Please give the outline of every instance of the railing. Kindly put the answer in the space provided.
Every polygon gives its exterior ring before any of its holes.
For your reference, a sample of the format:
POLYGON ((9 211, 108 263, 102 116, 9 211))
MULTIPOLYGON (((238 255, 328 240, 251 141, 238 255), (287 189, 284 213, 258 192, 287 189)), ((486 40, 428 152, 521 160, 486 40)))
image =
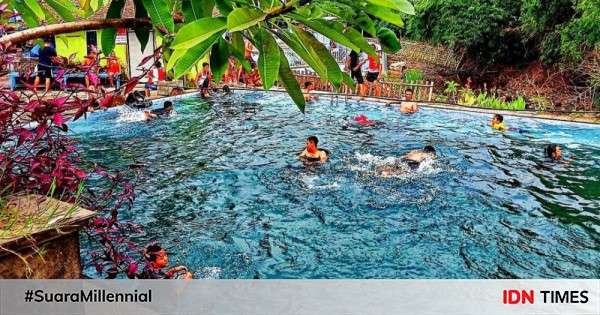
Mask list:
MULTIPOLYGON (((364 96, 368 96, 383 97, 393 99, 401 99, 404 95, 405 91, 409 88, 413 90, 413 99, 417 101, 432 101, 433 95, 433 89, 434 83, 431 81, 412 81, 408 82, 404 81, 380 81, 382 82, 367 84, 368 88, 364 96)), ((307 74, 296 70, 295 75, 302 88, 305 82, 312 82, 312 83, 317 91, 334 92, 333 86, 328 82, 322 80, 317 76, 313 74, 307 74)), ((343 84, 340 92, 346 94, 357 94, 356 91, 353 91, 347 86, 343 84)))

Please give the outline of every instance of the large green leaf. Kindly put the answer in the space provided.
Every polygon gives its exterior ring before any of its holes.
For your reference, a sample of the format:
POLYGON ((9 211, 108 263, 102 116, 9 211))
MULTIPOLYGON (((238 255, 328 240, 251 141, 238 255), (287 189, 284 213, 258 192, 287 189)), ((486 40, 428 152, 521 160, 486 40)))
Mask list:
POLYGON ((210 65, 213 76, 215 83, 219 83, 227 69, 228 65, 228 61, 230 53, 229 50, 229 46, 223 38, 219 38, 218 42, 212 46, 210 57, 210 65))
POLYGON ((68 22, 76 20, 76 15, 82 15, 79 9, 75 7, 75 5, 69 0, 44 0, 52 9, 58 13, 61 18, 68 22))
POLYGON ((254 37, 259 51, 258 68, 263 84, 265 90, 269 90, 275 82, 278 76, 280 60, 280 49, 275 40, 267 30, 261 28, 254 37))
POLYGON ((404 23, 401 18, 399 12, 383 7, 375 5, 369 4, 364 8, 368 13, 373 15, 379 18, 384 21, 395 25, 399 27, 404 27, 404 23))
POLYGON ((247 8, 235 8, 227 17, 227 28, 229 32, 234 32, 244 30, 258 23, 264 19, 266 15, 263 11, 257 9, 247 8))
POLYGON ((375 35, 377 31, 375 27, 375 23, 373 21, 365 12, 361 11, 357 17, 354 21, 355 25, 359 26, 363 31, 367 32, 371 35, 373 36, 375 35))
POLYGON ((306 112, 305 111, 305 100, 303 94, 297 81, 289 65, 289 63, 283 51, 280 48, 279 58, 280 56, 279 71, 279 78, 281 82, 292 99, 302 113, 306 112))
POLYGON ((348 27, 344 33, 344 35, 348 38, 358 47, 363 51, 375 58, 378 58, 377 52, 375 50, 362 35, 360 32, 355 29, 351 27, 348 27))
POLYGON ((39 22, 36 16, 30 8, 22 2, 15 0, 10 0, 11 5, 17 12, 21 13, 21 16, 23 20, 28 27, 32 27, 39 26, 39 22))
POLYGON ((401 49, 401 45, 397 37, 393 31, 387 28, 383 27, 378 30, 377 37, 385 52, 388 53, 396 53, 401 49))
POLYGON ((24 0, 25 3, 29 8, 35 15, 38 19, 39 20, 44 20, 46 15, 45 14, 44 9, 42 9, 42 8, 36 0, 24 0))
MULTIPOLYGON (((102 30, 100 36, 102 51, 105 56, 109 56, 114 49, 115 45, 116 33, 116 28, 107 28, 102 30)), ((109 7, 107 11, 106 18, 117 18, 121 16, 125 4, 125 0, 112 0, 109 7)))
POLYGON ((231 5, 229 0, 215 0, 215 3, 217 8, 222 16, 227 16, 233 9, 231 5))
POLYGON ((351 90, 355 90, 356 86, 356 84, 355 82, 348 73, 344 72, 341 74, 343 75, 343 79, 342 82, 348 86, 351 90))
POLYGON ((215 5, 214 0, 182 0, 182 10, 185 18, 185 22, 188 23, 195 20, 206 17, 211 17, 213 9, 215 5))
POLYGON ((245 59, 244 50, 245 49, 244 44, 244 40, 242 34, 239 32, 231 33, 231 39, 230 52, 242 65, 245 71, 250 72, 251 70, 251 66, 248 60, 245 59))
POLYGON ((260 6, 262 9, 266 9, 274 7, 274 6, 279 4, 279 1, 277 0, 260 0, 260 6))
POLYGON ((173 33, 175 28, 172 14, 169 6, 165 0, 141 0, 148 13, 152 22, 156 26, 164 27, 169 33, 173 33))
POLYGON ((288 14, 293 18, 301 22, 307 26, 323 35, 336 42, 348 48, 357 51, 361 48, 357 46, 348 38, 341 32, 343 31, 336 28, 333 22, 329 22, 322 19, 309 20, 297 14, 288 14))
POLYGON ((309 50, 315 59, 319 58, 325 67, 326 73, 326 79, 330 81, 334 86, 338 86, 342 81, 342 72, 340 67, 327 48, 311 34, 297 27, 294 27, 293 30, 303 42, 308 44, 312 49, 309 50))
MULTIPOLYGON (((139 26, 134 28, 134 31, 139 42, 140 42, 141 50, 143 52, 149 40, 149 33, 146 27, 139 26)), ((141 0, 134 0, 135 12, 135 18, 147 18, 148 14, 141 0)))
POLYGON ((413 5, 407 0, 365 0, 368 2, 378 6, 385 7, 399 11, 407 14, 414 15, 415 11, 413 5))
POLYGON ((175 65, 180 58, 187 52, 187 49, 181 49, 179 50, 174 50, 173 52, 168 60, 168 62, 165 68, 166 71, 168 71, 172 70, 175 65))
POLYGON ((176 49, 190 48, 199 44, 216 33, 221 32, 226 29, 226 19, 222 17, 214 18, 210 17, 206 17, 194 21, 185 25, 178 31, 172 44, 172 47, 176 49))
POLYGON ((225 31, 221 31, 212 35, 210 38, 187 50, 184 55, 179 58, 174 68, 175 74, 174 73, 175 79, 179 78, 190 71, 190 69, 202 59, 208 52, 211 47, 222 35, 225 31))
POLYGON ((327 72, 325 66, 320 59, 315 59, 312 54, 310 46, 304 43, 298 38, 296 34, 285 32, 279 32, 275 34, 288 46, 303 60, 321 77, 325 79, 327 78, 327 72))

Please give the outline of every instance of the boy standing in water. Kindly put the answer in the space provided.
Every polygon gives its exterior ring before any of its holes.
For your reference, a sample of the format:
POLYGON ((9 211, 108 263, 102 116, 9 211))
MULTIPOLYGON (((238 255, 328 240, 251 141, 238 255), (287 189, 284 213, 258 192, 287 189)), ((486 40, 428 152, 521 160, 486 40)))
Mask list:
POLYGON ((306 142, 306 146, 302 153, 299 156, 300 159, 311 162, 326 162, 328 157, 326 151, 318 148, 318 138, 315 136, 309 136, 306 142))
POLYGON ((400 110, 402 113, 409 114, 413 114, 417 112, 418 108, 417 103, 413 101, 413 90, 409 88, 405 90, 405 91, 403 99, 400 105, 400 110))

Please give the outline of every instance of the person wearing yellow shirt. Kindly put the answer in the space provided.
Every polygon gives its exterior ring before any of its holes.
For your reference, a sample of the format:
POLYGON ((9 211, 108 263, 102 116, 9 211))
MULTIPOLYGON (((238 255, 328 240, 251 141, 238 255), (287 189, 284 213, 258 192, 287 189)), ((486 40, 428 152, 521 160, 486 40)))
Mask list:
POLYGON ((495 114, 492 119, 491 122, 491 127, 494 129, 501 131, 506 131, 509 129, 503 122, 503 116, 499 114, 495 114))

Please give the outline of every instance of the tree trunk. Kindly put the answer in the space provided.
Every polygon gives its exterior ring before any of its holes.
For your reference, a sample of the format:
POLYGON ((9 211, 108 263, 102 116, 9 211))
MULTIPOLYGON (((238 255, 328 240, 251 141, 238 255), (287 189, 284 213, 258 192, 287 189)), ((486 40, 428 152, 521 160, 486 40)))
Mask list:
POLYGON ((151 27, 152 24, 149 18, 124 18, 120 19, 100 19, 69 22, 60 24, 55 24, 37 27, 14 33, 0 37, 0 44, 5 47, 9 44, 15 45, 34 39, 41 38, 45 36, 91 30, 95 30, 109 28, 133 28, 141 26, 151 27))

